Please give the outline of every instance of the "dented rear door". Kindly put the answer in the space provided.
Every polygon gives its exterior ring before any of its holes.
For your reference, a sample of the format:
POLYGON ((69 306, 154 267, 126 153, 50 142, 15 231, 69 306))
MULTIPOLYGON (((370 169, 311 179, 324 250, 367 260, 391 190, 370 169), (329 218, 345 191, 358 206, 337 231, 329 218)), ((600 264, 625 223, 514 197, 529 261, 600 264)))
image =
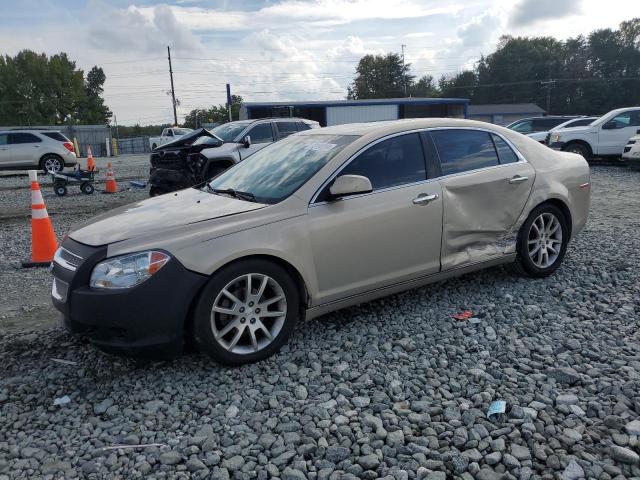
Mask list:
POLYGON ((515 252, 517 234, 516 223, 525 206, 534 182, 535 170, 500 136, 480 130, 442 129, 431 132, 438 154, 442 170, 441 182, 443 199, 443 225, 441 261, 443 271, 492 259, 515 252))

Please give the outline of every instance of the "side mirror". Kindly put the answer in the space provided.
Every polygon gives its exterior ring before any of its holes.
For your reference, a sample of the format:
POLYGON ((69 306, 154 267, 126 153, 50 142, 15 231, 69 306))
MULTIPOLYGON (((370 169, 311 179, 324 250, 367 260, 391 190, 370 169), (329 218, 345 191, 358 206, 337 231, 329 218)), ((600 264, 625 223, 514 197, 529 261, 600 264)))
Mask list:
POLYGON ((619 124, 615 121, 609 121, 604 124, 603 123, 602 129, 605 130, 610 130, 619 128, 618 125, 619 124))
POLYGON ((249 135, 247 135, 243 138, 242 143, 245 148, 249 148, 251 145, 251 139, 249 135))
POLYGON ((352 195, 371 192, 373 189, 370 180, 366 177, 358 175, 342 175, 335 178, 329 190, 332 199, 336 199, 347 196, 352 195))

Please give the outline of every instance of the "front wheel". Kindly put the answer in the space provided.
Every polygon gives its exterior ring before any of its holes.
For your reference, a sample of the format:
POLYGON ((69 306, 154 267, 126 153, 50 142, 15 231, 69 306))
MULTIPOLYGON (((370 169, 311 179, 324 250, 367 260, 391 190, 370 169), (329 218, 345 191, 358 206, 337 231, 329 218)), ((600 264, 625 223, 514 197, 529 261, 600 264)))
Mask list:
POLYGON ((66 195, 67 193, 67 189, 65 185, 60 183, 61 184, 55 184, 54 187, 54 191, 56 195, 61 197, 66 195))
POLYGON ((569 231, 566 218, 560 209, 550 204, 543 204, 534 209, 525 222, 521 229, 518 240, 518 250, 517 262, 520 269, 530 276, 539 278, 551 275, 560 265, 565 255, 569 239, 569 231))
POLYGON ((94 186, 89 182, 83 182, 80 186, 80 190, 85 194, 89 195, 93 193, 94 193, 94 186))
POLYGON ((224 268, 213 276, 204 289, 195 310, 194 325, 194 338, 199 347, 216 361, 229 365, 237 365, 259 361, 276 353, 284 344, 291 333, 299 316, 299 298, 297 286, 290 275, 281 267, 271 262, 263 260, 247 260, 236 263, 224 268))
POLYGON ((591 157, 591 153, 590 149, 586 146, 580 143, 569 143, 564 149, 564 151, 581 155, 585 160, 589 160, 591 157))

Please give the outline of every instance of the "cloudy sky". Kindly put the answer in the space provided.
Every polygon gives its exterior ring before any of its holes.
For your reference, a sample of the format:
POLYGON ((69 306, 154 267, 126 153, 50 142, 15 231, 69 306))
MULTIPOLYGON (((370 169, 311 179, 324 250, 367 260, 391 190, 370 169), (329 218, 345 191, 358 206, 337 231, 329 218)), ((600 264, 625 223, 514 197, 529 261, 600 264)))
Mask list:
POLYGON ((107 76, 105 98, 120 124, 168 122, 172 120, 166 47, 171 45, 176 95, 180 101, 179 118, 193 108, 222 103, 225 99, 225 83, 232 83, 232 92, 252 101, 344 98, 359 58, 366 53, 398 52, 405 43, 406 58, 417 76, 451 74, 474 63, 480 55, 492 52, 501 35, 551 35, 563 39, 599 28, 614 27, 637 14, 638 0, 228 0, 180 0, 172 2, 117 0, 0 0, 0 54, 14 54, 25 48, 50 54, 65 51, 85 70, 96 64, 103 67, 107 76))

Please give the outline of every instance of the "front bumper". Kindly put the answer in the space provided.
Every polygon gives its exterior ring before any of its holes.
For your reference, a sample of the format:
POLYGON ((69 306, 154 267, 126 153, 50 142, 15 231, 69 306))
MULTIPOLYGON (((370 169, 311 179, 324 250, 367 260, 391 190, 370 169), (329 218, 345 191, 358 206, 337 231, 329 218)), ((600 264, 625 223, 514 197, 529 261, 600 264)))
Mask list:
POLYGON ((553 142, 548 144, 549 147, 555 150, 562 150, 565 144, 565 142, 553 142))
POLYGON ((83 335, 93 343, 107 349, 160 357, 176 357, 183 351, 184 325, 192 302, 208 277, 186 270, 174 257, 161 270, 146 281, 132 288, 116 290, 99 290, 88 287, 92 268, 106 257, 107 247, 89 247, 67 238, 61 246, 78 258, 69 257, 73 266, 77 265, 74 272, 54 261, 52 271, 55 280, 52 289, 52 303, 63 315, 65 325, 70 332, 83 335))

